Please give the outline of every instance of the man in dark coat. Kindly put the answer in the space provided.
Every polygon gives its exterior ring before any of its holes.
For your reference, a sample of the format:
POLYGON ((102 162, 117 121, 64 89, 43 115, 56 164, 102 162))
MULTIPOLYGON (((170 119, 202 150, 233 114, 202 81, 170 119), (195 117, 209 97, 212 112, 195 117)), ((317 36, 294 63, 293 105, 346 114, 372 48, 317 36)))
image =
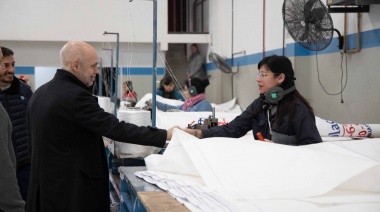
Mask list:
POLYGON ((95 49, 87 43, 79 41, 72 41, 65 44, 60 53, 62 69, 58 69, 53 79, 36 90, 30 101, 28 108, 28 125, 30 132, 32 156, 32 171, 26 211, 50 212, 65 211, 100 211, 110 211, 108 170, 104 144, 101 135, 117 141, 151 146, 163 147, 167 141, 171 139, 173 128, 168 131, 151 127, 139 127, 133 124, 123 122, 119 122, 117 118, 101 109, 96 98, 91 93, 89 88, 93 83, 98 73, 98 59, 95 49))

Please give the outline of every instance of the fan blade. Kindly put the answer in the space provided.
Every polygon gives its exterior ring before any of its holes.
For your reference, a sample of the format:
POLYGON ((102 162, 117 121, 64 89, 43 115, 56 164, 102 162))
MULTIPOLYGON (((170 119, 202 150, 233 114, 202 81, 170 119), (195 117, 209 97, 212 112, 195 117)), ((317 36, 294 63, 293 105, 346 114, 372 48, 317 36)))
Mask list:
POLYGON ((209 54, 209 58, 212 62, 216 63, 215 64, 222 72, 227 73, 232 73, 232 69, 230 65, 226 62, 226 60, 217 54, 215 53, 211 53, 209 54))
POLYGON ((300 36, 299 37, 299 41, 303 41, 307 40, 307 39, 309 35, 309 24, 306 24, 304 29, 304 33, 300 36))
POLYGON ((305 3, 304 8, 304 17, 307 17, 310 13, 311 12, 314 5, 318 0, 309 0, 309 1, 305 3))
POLYGON ((310 14, 310 23, 314 24, 317 23, 321 22, 326 14, 323 8, 316 8, 312 10, 310 14))

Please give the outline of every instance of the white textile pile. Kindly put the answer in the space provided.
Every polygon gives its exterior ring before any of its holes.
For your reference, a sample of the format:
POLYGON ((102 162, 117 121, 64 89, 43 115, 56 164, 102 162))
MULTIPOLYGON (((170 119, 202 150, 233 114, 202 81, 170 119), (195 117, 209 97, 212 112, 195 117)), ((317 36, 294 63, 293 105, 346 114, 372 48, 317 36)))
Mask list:
MULTIPOLYGON (((231 100, 227 102, 219 104, 211 103, 212 107, 216 109, 214 110, 217 112, 223 112, 240 113, 242 112, 241 107, 237 104, 236 103, 236 97, 231 100)), ((156 100, 162 103, 168 104, 171 105, 176 106, 180 105, 184 103, 183 101, 170 99, 164 98, 160 96, 156 95, 156 100)), ((152 93, 147 93, 136 103, 135 107, 143 107, 145 106, 145 102, 152 99, 152 93)))
POLYGON ((163 155, 151 155, 145 159, 148 171, 135 174, 145 179, 155 179, 151 182, 166 190, 192 211, 258 211, 262 212, 289 211, 320 211, 343 212, 356 211, 378 212, 380 208, 380 139, 373 139, 339 142, 327 142, 299 147, 260 142, 246 138, 237 139, 227 138, 209 138, 200 140, 179 130, 175 130, 172 140, 163 155))
POLYGON ((233 98, 233 99, 224 103, 219 104, 211 103, 212 107, 216 109, 214 110, 217 112, 225 112, 238 113, 242 113, 242 111, 241 107, 237 104, 236 103, 236 97, 233 98))
MULTIPOLYGON (((160 96, 156 95, 156 100, 162 103, 169 104, 175 106, 177 106, 183 104, 184 102, 180 100, 177 100, 164 98, 160 96)), ((147 93, 136 103, 135 107, 143 107, 145 106, 145 102, 151 100, 152 98, 152 93, 147 93)))
MULTIPOLYGON (((157 153, 162 149, 157 147, 151 146, 147 146, 135 144, 121 142, 109 140, 109 143, 108 147, 111 152, 119 158, 143 158, 149 155, 157 153)), ((117 117, 120 121, 124 121, 130 123, 132 123, 138 126, 146 126, 151 125, 151 115, 150 111, 135 109, 130 109, 126 110, 119 110, 117 113, 117 117)))
POLYGON ((104 111, 112 114, 114 110, 114 103, 112 102, 111 101, 110 97, 96 96, 98 99, 98 103, 101 108, 105 110, 104 111))

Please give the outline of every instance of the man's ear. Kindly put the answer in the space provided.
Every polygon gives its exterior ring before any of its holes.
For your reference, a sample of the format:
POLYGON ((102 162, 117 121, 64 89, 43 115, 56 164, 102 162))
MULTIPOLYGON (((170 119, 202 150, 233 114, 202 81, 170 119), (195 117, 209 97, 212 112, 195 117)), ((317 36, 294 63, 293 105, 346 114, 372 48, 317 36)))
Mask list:
POLYGON ((79 64, 80 66, 79 61, 80 60, 76 59, 74 60, 73 60, 71 64, 72 68, 72 70, 73 70, 77 71, 79 68, 79 64))

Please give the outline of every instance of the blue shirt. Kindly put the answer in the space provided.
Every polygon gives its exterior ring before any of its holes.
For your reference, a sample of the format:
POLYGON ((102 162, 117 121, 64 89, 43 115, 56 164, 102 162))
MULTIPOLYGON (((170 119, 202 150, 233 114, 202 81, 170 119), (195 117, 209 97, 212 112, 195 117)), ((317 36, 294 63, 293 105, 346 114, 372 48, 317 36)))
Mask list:
MULTIPOLYGON (((206 99, 199 101, 198 103, 192 106, 187 108, 186 112, 196 112, 200 111, 207 112, 212 112, 213 110, 211 105, 206 99)), ((157 108, 163 111, 168 111, 166 110, 172 109, 183 110, 183 104, 176 106, 171 105, 162 103, 157 101, 156 104, 157 108)))

